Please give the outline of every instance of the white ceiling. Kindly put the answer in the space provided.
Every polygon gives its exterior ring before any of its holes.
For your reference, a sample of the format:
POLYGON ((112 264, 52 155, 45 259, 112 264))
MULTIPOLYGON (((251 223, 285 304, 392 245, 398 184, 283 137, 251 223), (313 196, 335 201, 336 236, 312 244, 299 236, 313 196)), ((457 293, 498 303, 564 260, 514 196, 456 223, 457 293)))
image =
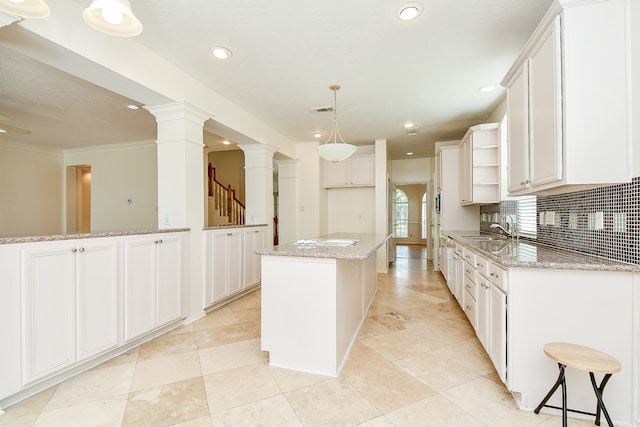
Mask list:
MULTIPOLYGON (((240 0, 229 1, 209 0, 172 1, 132 0, 132 8, 145 30, 134 39, 296 143, 312 141, 315 130, 327 135, 331 129, 331 113, 311 113, 308 108, 331 105, 334 97, 328 87, 335 82, 343 87, 338 93, 338 123, 343 138, 356 145, 371 144, 377 139, 387 139, 392 159, 407 158, 406 151, 413 151, 416 157, 432 156, 435 142, 461 138, 470 126, 483 122, 505 94, 499 83, 553 0, 420 0, 425 10, 414 22, 402 22, 394 14, 404 0, 327 0, 305 4, 299 0, 258 1, 240 0), (227 62, 215 59, 207 52, 212 45, 224 45, 234 54, 227 62), (402 125, 409 120, 417 125, 417 135, 409 136, 402 125), (495 85, 498 89, 487 94, 479 91, 480 86, 495 85)), ((0 138, 60 148, 66 148, 155 138, 155 120, 146 110, 128 111, 121 106, 137 99, 127 98, 43 64, 9 49, 3 38, 15 37, 14 23, 0 29, 0 114, 11 119, 8 124, 32 130, 32 135, 0 134, 0 138)), ((82 5, 89 0, 74 0, 82 5)))

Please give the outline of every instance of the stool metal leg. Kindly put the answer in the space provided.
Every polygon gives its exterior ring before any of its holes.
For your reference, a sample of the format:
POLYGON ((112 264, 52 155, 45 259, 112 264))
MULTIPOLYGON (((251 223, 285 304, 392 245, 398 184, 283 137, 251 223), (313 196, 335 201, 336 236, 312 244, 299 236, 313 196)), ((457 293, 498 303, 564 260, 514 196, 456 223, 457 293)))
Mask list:
POLYGON ((540 411, 555 392, 559 386, 562 386, 562 405, 563 423, 563 427, 567 427, 567 413, 566 390, 565 369, 565 365, 558 363, 559 371, 559 375, 557 380, 550 390, 537 407, 535 408, 534 413, 538 414, 540 411))
POLYGON ((591 372, 589 373, 591 381, 598 403, 596 413, 596 419, 595 424, 599 426, 600 424, 600 413, 603 413, 607 422, 610 427, 614 427, 612 421, 604 404, 602 396, 605 387, 612 374, 606 374, 603 379, 599 387, 597 386, 595 378, 594 373, 591 372))

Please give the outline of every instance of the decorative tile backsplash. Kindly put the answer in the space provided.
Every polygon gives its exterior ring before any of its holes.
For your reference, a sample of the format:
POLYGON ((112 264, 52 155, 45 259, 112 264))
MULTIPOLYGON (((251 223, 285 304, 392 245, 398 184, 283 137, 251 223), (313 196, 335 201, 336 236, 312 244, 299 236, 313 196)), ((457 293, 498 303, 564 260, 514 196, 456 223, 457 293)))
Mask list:
MULTIPOLYGON (((617 185, 552 196, 537 196, 537 242, 552 246, 569 249, 640 265, 640 178, 634 178, 631 183, 617 185)), ((489 226, 503 215, 515 215, 518 209, 514 201, 509 200, 481 207, 481 231, 496 232, 489 226)))

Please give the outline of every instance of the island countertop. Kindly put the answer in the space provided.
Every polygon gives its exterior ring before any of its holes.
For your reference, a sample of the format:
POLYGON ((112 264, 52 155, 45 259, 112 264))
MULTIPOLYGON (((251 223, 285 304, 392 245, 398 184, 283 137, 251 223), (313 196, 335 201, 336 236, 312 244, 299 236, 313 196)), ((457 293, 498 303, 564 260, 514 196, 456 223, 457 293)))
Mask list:
POLYGON ((266 248, 255 251, 256 255, 284 256, 293 257, 324 258, 360 260, 365 260, 375 253, 392 235, 369 233, 333 233, 328 235, 305 239, 300 240, 279 245, 272 248, 266 248), (349 240, 355 242, 350 244, 349 240))

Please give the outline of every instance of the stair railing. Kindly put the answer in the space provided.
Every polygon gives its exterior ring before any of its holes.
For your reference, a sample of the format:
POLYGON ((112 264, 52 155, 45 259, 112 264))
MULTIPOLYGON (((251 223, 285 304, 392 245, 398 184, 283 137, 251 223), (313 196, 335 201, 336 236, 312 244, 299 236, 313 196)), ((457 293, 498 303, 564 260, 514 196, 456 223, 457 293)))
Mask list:
POLYGON ((222 216, 226 216, 229 224, 236 225, 245 225, 245 206, 237 199, 235 194, 236 190, 232 189, 230 185, 226 187, 216 179, 216 172, 214 167, 210 163, 208 167, 208 175, 209 179, 208 192, 209 197, 213 197, 214 209, 222 216))

